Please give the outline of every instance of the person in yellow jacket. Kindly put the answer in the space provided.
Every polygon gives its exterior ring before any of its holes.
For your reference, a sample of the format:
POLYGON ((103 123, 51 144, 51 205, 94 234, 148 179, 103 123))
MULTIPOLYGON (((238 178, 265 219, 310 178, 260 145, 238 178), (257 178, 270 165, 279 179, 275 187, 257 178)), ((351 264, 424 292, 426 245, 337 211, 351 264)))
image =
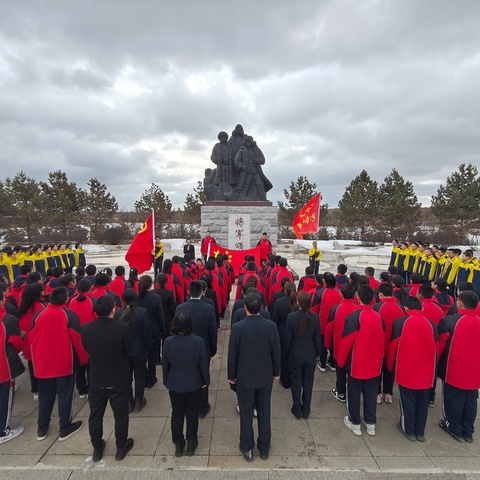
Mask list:
POLYGON ((74 251, 75 259, 75 267, 84 267, 86 266, 86 262, 85 253, 83 248, 83 244, 79 242, 78 241, 75 245, 75 253, 74 251))
POLYGON ((457 283, 458 284, 461 282, 472 282, 475 268, 476 268, 478 264, 478 260, 474 256, 472 250, 468 249, 463 252, 460 263, 458 268, 457 283))
POLYGON ((432 282, 436 277, 438 260, 435 257, 431 248, 425 248, 424 255, 425 259, 422 263, 422 269, 421 273, 423 278, 424 283, 428 282, 432 282))
POLYGON ((398 239, 393 239, 392 242, 392 249, 390 261, 390 266, 394 266, 398 268, 398 258, 401 251, 401 250, 398 239))
POLYGON ((321 261, 323 255, 321 250, 317 246, 317 242, 313 240, 312 246, 309 250, 309 265, 313 268, 315 277, 318 273, 320 263, 320 259, 321 261))
POLYGON ((154 259, 153 264, 154 262, 154 278, 156 279, 157 275, 162 272, 163 267, 164 249, 164 245, 161 241, 160 236, 156 236, 155 239, 155 244, 154 251, 152 252, 154 259))
POLYGON ((456 296, 456 288, 458 273, 459 266, 462 261, 461 257, 460 259, 461 250, 457 248, 448 248, 447 251, 448 260, 444 265, 442 272, 442 277, 447 281, 448 289, 450 295, 455 298, 456 296))

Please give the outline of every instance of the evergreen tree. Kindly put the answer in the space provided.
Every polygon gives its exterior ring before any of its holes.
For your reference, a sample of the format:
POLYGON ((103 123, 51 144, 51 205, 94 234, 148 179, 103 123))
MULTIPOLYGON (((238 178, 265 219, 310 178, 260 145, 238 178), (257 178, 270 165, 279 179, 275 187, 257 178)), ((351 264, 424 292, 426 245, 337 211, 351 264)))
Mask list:
POLYGON ((477 167, 471 164, 461 164, 456 172, 447 177, 445 185, 440 185, 436 195, 431 197, 431 208, 432 212, 439 220, 441 224, 460 227, 463 233, 470 228, 478 225, 480 216, 480 180, 477 167))
POLYGON ((105 224, 111 221, 118 210, 118 204, 114 196, 107 192, 107 186, 95 178, 91 178, 87 184, 89 188, 86 194, 85 211, 91 227, 91 234, 94 239, 98 239, 98 237, 105 229, 105 224))
POLYGON ((401 235, 405 237, 412 233, 418 224, 420 219, 421 206, 414 191, 413 184, 409 181, 405 181, 398 171, 394 168, 390 174, 384 179, 384 183, 379 187, 379 211, 382 224, 386 230, 389 230, 390 236, 395 237, 401 235))
POLYGON ((198 181, 197 188, 194 188, 194 194, 187 194, 185 201, 184 212, 187 218, 193 223, 200 223, 201 219, 201 206, 206 204, 207 199, 203 187, 202 182, 198 181))
POLYGON ((378 208, 378 185, 376 181, 372 180, 366 170, 362 170, 360 174, 352 180, 346 188, 345 192, 338 204, 340 220, 344 227, 350 228, 359 231, 361 239, 366 240, 366 233, 371 231, 377 222, 378 208))
POLYGON ((152 183, 150 187, 141 195, 140 199, 134 203, 134 207, 137 212, 149 212, 154 211, 156 225, 160 225, 160 230, 159 235, 162 236, 163 225, 167 224, 171 221, 172 215, 172 204, 169 198, 157 184, 152 183))
POLYGON ((79 221, 85 210, 86 192, 78 187, 75 182, 69 182, 66 173, 58 170, 48 173, 48 182, 40 182, 41 194, 45 208, 48 213, 47 220, 52 227, 61 235, 66 239, 71 233, 73 228, 79 221))
POLYGON ((41 196, 40 186, 36 180, 27 176, 24 171, 20 171, 11 179, 7 177, 0 185, 0 189, 7 200, 8 210, 4 213, 15 220, 13 227, 22 230, 25 240, 34 241, 38 239, 38 232, 44 218, 45 208, 41 196))

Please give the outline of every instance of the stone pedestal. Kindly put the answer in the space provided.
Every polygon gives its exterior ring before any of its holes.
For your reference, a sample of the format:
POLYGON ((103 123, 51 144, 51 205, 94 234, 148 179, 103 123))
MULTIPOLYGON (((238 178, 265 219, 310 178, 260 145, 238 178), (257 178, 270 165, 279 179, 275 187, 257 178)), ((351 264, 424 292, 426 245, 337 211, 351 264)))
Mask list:
POLYGON ((260 239, 263 232, 267 233, 275 252, 277 246, 278 226, 278 207, 272 206, 272 202, 265 201, 261 202, 209 202, 201 208, 201 237, 204 238, 208 229, 218 244, 226 248, 238 250, 244 250, 255 247, 260 239))

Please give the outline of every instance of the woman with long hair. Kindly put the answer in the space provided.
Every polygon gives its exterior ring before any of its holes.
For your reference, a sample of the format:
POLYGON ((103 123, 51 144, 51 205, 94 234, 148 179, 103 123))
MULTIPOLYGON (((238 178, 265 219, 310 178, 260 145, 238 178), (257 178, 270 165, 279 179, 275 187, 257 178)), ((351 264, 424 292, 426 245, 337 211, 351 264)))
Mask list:
POLYGON ((28 340, 28 334, 32 321, 32 320, 36 313, 44 309, 44 297, 45 293, 43 284, 38 283, 25 285, 21 299, 18 316, 22 339, 22 349, 24 357, 27 361, 32 393, 34 401, 38 401, 38 380, 34 374, 33 366, 30 348, 28 340))
POLYGON ((187 456, 192 456, 198 445, 198 417, 201 398, 201 392, 210 382, 209 370, 208 366, 209 360, 203 339, 192 334, 193 327, 191 312, 184 310, 177 313, 172 321, 171 336, 165 339, 163 357, 163 382, 169 391, 172 409, 171 425, 172 435, 172 440, 175 445, 175 456, 179 457, 183 455, 185 445, 187 440, 187 456), (186 435, 183 434, 183 426, 186 418, 186 435))
POLYGON ((288 315, 285 336, 285 347, 288 360, 293 403, 291 410, 292 414, 298 419, 307 419, 310 413, 311 400, 312 394, 316 361, 316 357, 320 355, 321 347, 321 338, 319 324, 319 316, 310 311, 311 297, 306 291, 300 291, 297 296, 298 310, 288 315))
POLYGON ((129 353, 130 381, 130 411, 140 412, 148 402, 144 396, 146 378, 146 368, 148 352, 152 344, 152 338, 150 326, 150 322, 147 311, 143 308, 137 306, 138 294, 131 288, 126 288, 122 295, 122 300, 124 307, 115 312, 114 319, 121 321, 127 324, 131 333, 133 342, 132 347, 129 353), (134 390, 132 387, 132 382, 134 382, 134 390))
POLYGON ((144 308, 148 313, 150 323, 151 339, 152 339, 147 358, 147 369, 146 388, 152 388, 154 384, 158 381, 156 375, 156 366, 159 358, 160 346, 160 340, 161 336, 165 331, 165 325, 162 300, 157 294, 152 291, 153 281, 149 275, 142 275, 138 282, 138 299, 137 303, 138 307, 144 308))
MULTIPOLYGON (((77 295, 71 297, 68 307, 78 315, 82 326, 94 320, 95 319, 94 306, 93 300, 91 294, 92 285, 90 281, 86 279, 81 279, 77 285, 77 295)), ((89 376, 89 362, 85 365, 79 365, 76 371, 75 380, 80 399, 86 398, 88 394, 89 376)))
POLYGON ((133 288, 138 294, 138 269, 134 267, 132 268, 131 268, 129 272, 129 276, 127 282, 130 283, 132 289, 133 288))
POLYGON ((281 345, 281 367, 279 383, 285 388, 290 388, 290 382, 288 366, 288 357, 285 348, 285 333, 288 315, 297 309, 296 290, 295 284, 292 282, 287 282, 284 286, 284 296, 276 300, 273 313, 272 320, 276 323, 279 334, 281 345))

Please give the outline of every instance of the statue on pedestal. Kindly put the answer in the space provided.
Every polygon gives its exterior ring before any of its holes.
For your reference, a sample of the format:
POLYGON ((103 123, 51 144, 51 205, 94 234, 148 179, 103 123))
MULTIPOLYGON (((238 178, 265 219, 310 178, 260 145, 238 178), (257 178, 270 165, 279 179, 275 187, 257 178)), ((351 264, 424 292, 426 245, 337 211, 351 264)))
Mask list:
POLYGON ((225 201, 266 201, 266 192, 274 188, 263 172, 261 165, 265 165, 265 158, 262 152, 252 137, 245 134, 242 125, 238 124, 235 128, 229 140, 227 133, 222 131, 218 135, 219 142, 213 147, 211 159, 217 166, 215 170, 207 169, 205 173, 204 190, 208 200, 225 201))

